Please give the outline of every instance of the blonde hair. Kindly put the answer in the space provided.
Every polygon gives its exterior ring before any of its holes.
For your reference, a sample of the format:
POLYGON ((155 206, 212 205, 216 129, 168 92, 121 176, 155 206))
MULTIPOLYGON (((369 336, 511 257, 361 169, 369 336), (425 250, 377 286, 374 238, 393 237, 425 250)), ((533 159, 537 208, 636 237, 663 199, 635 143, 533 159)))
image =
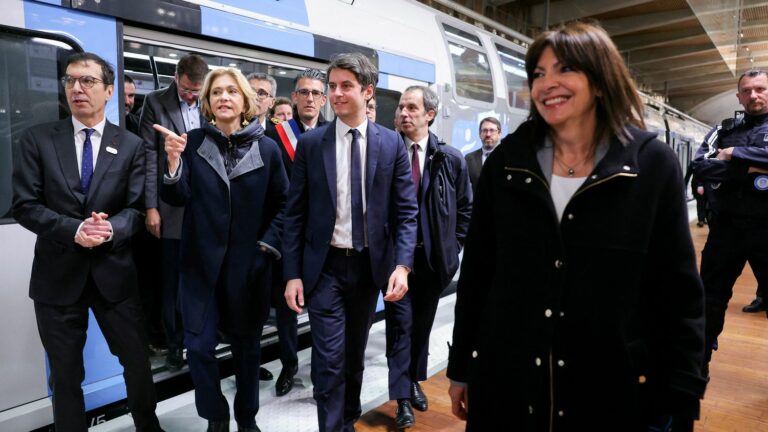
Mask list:
POLYGON ((215 119, 209 102, 211 88, 214 81, 218 78, 224 75, 228 75, 235 80, 239 91, 243 94, 244 104, 244 111, 242 114, 244 120, 250 121, 255 117, 257 108, 256 104, 257 100, 256 94, 250 86, 244 75, 238 69, 232 68, 220 68, 214 70, 207 74, 202 87, 200 99, 201 103, 201 113, 209 120, 215 119))

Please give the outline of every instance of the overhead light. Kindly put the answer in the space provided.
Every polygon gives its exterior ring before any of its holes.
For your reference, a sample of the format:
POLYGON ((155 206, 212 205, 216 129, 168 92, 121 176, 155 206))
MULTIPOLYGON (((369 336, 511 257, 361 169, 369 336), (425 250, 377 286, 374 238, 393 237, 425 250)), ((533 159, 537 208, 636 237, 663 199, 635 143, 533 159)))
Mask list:
POLYGON ((285 75, 287 72, 283 70, 281 70, 277 72, 279 73, 277 74, 281 75, 285 75))
POLYGON ((229 63, 229 66, 231 67, 235 67, 238 65, 235 63, 229 63))
POLYGON ((175 53, 169 53, 169 55, 168 53, 169 57, 175 58, 179 56, 175 53))

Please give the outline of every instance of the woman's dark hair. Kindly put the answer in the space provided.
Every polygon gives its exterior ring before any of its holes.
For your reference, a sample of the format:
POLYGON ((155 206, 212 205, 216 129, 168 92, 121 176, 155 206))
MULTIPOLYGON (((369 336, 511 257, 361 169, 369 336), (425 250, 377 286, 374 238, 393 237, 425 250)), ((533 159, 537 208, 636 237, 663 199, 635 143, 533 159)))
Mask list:
MULTIPOLYGON (((609 134, 616 136, 622 143, 628 142, 632 137, 626 128, 628 124, 641 128, 645 127, 643 117, 644 107, 638 92, 622 57, 607 33, 597 24, 581 22, 571 22, 539 35, 532 44, 526 55, 526 70, 530 89, 533 85, 535 68, 543 52, 547 47, 551 48, 559 61, 586 75, 590 84, 599 96, 596 101, 597 126, 596 137, 600 139, 609 134)), ((540 131, 549 129, 532 100, 529 117, 540 131)))

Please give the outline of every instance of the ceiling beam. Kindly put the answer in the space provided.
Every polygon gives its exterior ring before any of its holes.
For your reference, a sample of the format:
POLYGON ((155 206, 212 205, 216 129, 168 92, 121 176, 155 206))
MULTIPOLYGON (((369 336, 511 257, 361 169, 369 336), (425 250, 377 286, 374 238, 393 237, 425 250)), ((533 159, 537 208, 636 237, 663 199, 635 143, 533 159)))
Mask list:
MULTIPOLYGON (((692 27, 683 29, 630 35, 618 35, 611 38, 622 51, 628 51, 646 49, 669 44, 673 42, 681 42, 699 38, 705 35, 700 27, 692 27)), ((691 16, 689 20, 695 20, 695 17, 691 16)))
POLYGON ((630 52, 628 56, 628 62, 630 66, 640 65, 652 63, 665 62, 671 60, 692 56, 697 54, 710 53, 719 53, 716 47, 710 42, 701 44, 691 45, 675 46, 635 51, 630 52))
MULTIPOLYGON (((584 1, 561 0, 550 2, 549 17, 549 25, 558 23, 595 15, 621 9, 652 2, 654 0, 596 0, 584 1)), ((535 25, 544 26, 544 16, 545 4, 538 4, 531 7, 531 19, 535 25)))
POLYGON ((694 17, 693 13, 689 8, 632 16, 601 21, 600 24, 613 36, 623 35, 641 31, 684 22, 689 20, 694 17))

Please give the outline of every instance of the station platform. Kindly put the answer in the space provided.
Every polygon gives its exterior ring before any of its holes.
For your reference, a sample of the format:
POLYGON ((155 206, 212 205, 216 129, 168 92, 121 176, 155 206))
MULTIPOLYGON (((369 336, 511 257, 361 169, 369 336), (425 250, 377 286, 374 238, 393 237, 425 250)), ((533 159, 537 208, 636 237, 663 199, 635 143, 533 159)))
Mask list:
MULTIPOLYGON (((705 398, 702 402, 701 417, 695 428, 696 432, 768 431, 768 320, 765 313, 747 314, 740 310, 754 298, 756 283, 752 270, 747 267, 734 288, 734 295, 727 313, 725 329, 719 340, 720 348, 714 355, 710 370, 711 378, 705 398)), ((429 367, 429 380, 422 385, 430 400, 430 410, 424 414, 415 410, 416 424, 409 432, 444 431, 464 431, 465 423, 452 416, 447 391, 449 382, 445 375, 448 353, 447 341, 451 341, 455 293, 441 300, 432 334, 429 367)), ((263 432, 317 432, 316 412, 309 375, 310 371, 310 348, 299 352, 300 366, 295 387, 288 395, 279 398, 275 396, 274 381, 261 382, 260 395, 261 407, 257 417, 257 423, 263 432)), ((388 401, 384 327, 384 320, 372 326, 366 353, 366 366, 362 394, 363 416, 356 425, 357 432, 374 432, 397 431, 394 421, 395 403, 388 401)), ((205 431, 206 421, 198 417, 194 405, 194 395, 191 391, 158 403, 157 411, 163 428, 168 432, 205 431)), ((96 432, 133 432, 132 420, 126 415, 90 429, 96 432)), ((692 222, 691 231, 699 259, 708 231, 707 227, 699 228, 692 222)), ((234 394, 234 377, 222 380, 222 386, 231 406, 234 394)), ((280 373, 281 363, 277 360, 264 365, 276 376, 280 373)), ((236 430, 236 423, 232 421, 231 430, 236 430)))

